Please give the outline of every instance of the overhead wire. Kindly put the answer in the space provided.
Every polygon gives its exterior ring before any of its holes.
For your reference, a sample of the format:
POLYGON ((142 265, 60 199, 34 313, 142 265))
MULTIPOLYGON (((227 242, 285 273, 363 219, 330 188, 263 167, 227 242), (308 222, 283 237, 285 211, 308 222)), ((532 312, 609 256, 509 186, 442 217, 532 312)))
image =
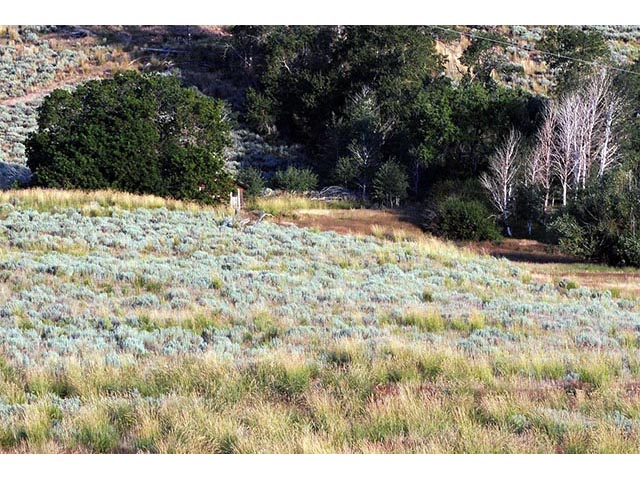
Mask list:
POLYGON ((441 26, 432 25, 429 27, 465 36, 474 39, 487 41, 502 45, 511 46, 529 52, 552 56, 560 58, 590 65, 596 67, 601 67, 606 69, 613 70, 630 74, 640 76, 640 72, 638 72, 598 62, 581 59, 558 53, 550 52, 533 47, 522 45, 516 43, 484 36, 473 33, 465 32, 441 26))

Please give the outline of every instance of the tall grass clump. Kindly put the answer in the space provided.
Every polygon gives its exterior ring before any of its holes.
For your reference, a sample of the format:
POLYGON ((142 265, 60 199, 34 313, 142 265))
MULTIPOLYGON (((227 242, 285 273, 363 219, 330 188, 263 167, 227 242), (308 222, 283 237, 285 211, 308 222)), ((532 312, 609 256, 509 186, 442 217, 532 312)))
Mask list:
POLYGON ((334 209, 345 209, 356 208, 358 203, 350 200, 333 200, 325 201, 299 195, 291 194, 283 194, 272 196, 259 196, 248 200, 248 208, 255 210, 260 210, 275 216, 286 216, 295 215, 296 211, 301 210, 334 209))
POLYGON ((439 311, 434 309, 413 309, 393 319, 393 322, 400 326, 407 327, 416 327, 421 330, 428 332, 442 332, 445 328, 445 321, 439 311))

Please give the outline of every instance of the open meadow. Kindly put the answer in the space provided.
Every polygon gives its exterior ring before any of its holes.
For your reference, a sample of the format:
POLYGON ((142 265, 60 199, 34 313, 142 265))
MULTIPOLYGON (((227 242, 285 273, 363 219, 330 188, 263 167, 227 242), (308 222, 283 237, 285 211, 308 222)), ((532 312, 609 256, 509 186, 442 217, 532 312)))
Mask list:
POLYGON ((611 290, 582 287, 574 281, 542 282, 515 263, 478 254, 427 236, 355 236, 263 222, 232 228, 224 220, 231 212, 149 197, 100 192, 92 194, 30 190, 3 192, 0 198, 0 422, 0 449, 5 452, 466 452, 637 452, 640 448, 640 306, 635 297, 611 290))
POLYGON ((0 453, 640 453, 640 115, 640 27, 631 25, 208 25, 8 25, 0 31, 0 453))

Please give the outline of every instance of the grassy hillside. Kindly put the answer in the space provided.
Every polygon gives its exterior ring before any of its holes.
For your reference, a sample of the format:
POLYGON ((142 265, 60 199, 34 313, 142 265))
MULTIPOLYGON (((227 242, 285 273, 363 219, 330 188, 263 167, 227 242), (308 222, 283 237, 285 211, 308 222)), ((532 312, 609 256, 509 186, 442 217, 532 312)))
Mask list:
POLYGON ((105 192, 92 194, 28 191, 2 194, 0 204, 0 447, 3 451, 198 452, 635 452, 640 441, 640 306, 637 299, 580 287, 573 282, 537 283, 530 273, 507 261, 480 256, 425 236, 395 241, 263 224, 238 229, 224 226, 226 212, 196 209, 191 205, 105 192))

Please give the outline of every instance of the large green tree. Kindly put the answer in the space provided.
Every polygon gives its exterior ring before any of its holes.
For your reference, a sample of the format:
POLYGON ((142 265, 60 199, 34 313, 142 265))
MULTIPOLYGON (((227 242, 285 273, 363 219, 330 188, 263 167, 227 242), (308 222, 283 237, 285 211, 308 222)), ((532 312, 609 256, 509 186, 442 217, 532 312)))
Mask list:
POLYGON ((605 62, 609 60, 610 53, 604 37, 598 32, 594 30, 586 30, 572 26, 558 26, 547 29, 539 45, 542 50, 546 52, 542 57, 549 65, 556 83, 555 87, 556 93, 563 93, 577 88, 585 77, 591 73, 595 63, 605 62))
POLYGON ((26 143, 29 166, 34 174, 34 184, 47 187, 91 189, 110 188, 137 193, 150 193, 211 203, 225 197, 231 188, 231 178, 224 168, 223 149, 228 143, 229 128, 224 118, 223 103, 204 96, 193 89, 183 87, 177 78, 157 75, 144 75, 128 72, 116 75, 111 79, 87 82, 72 92, 58 89, 48 96, 39 109, 38 130, 29 137, 26 143))
MULTIPOLYGON (((270 134, 277 132, 285 138, 305 144, 320 162, 317 166, 321 170, 329 152, 326 131, 336 119, 348 114, 349 100, 365 88, 375 92, 381 116, 391 120, 401 115, 407 103, 411 101, 422 87, 423 81, 442 72, 442 61, 435 49, 435 43, 428 29, 414 26, 349 26, 343 27, 275 26, 271 27, 236 27, 232 30, 235 59, 251 58, 250 62, 241 62, 248 76, 252 78, 252 86, 247 92, 246 117, 253 126, 263 133, 270 134)), ((332 151, 328 159, 333 164, 346 153, 347 143, 340 152, 332 151)))
POLYGON ((627 103, 627 120, 624 126, 624 131, 622 137, 622 146, 625 157, 634 164, 640 162, 640 60, 638 60, 625 72, 620 72, 614 80, 620 91, 624 93, 627 103))
POLYGON ((402 141, 396 141, 397 149, 394 153, 396 158, 403 159, 410 173, 414 192, 419 192, 425 173, 433 177, 444 178, 456 178, 475 177, 486 168, 488 160, 498 142, 513 126, 527 135, 534 133, 535 120, 542 103, 535 97, 519 90, 497 85, 486 85, 482 82, 467 79, 456 85, 446 78, 439 78, 424 85, 408 108, 406 116, 397 124, 396 135, 403 134, 402 141))
POLYGON ((245 119, 262 133, 303 144, 321 178, 335 180, 369 195, 374 174, 383 163, 394 160, 408 173, 413 198, 420 198, 437 177, 456 178, 476 176, 484 170, 498 140, 513 126, 527 134, 533 132, 537 106, 535 99, 521 90, 500 86, 489 74, 495 67, 493 42, 485 41, 474 43, 464 57, 475 73, 455 83, 443 76, 443 58, 435 49, 434 28, 414 26, 276 26, 272 27, 234 27, 232 34, 233 52, 237 67, 244 70, 251 86, 247 93, 245 119))
POLYGON ((561 248, 568 253, 582 257, 615 265, 640 267, 640 228, 638 224, 640 217, 640 186, 638 168, 630 168, 623 166, 613 171, 578 194, 577 198, 571 201, 566 209, 550 226, 557 236, 561 248))

